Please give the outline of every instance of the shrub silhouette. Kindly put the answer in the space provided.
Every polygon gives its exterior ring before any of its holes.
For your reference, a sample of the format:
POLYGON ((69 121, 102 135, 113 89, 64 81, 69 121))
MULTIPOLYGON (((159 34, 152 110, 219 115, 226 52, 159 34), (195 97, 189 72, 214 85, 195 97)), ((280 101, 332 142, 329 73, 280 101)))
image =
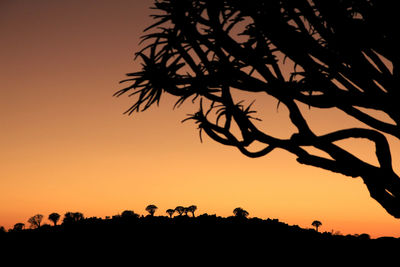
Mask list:
POLYGON ((23 223, 16 223, 15 225, 14 223, 13 230, 16 231, 21 231, 25 228, 25 224, 23 223))
POLYGON ((83 220, 84 219, 84 215, 80 212, 68 212, 64 214, 63 224, 73 224, 83 220))
POLYGON ((248 212, 240 207, 238 207, 233 210, 234 215, 238 218, 246 218, 249 214, 248 212))
POLYGON ((121 213, 121 217, 125 219, 135 219, 139 218, 139 215, 134 212, 135 211, 129 210, 125 210, 121 213))

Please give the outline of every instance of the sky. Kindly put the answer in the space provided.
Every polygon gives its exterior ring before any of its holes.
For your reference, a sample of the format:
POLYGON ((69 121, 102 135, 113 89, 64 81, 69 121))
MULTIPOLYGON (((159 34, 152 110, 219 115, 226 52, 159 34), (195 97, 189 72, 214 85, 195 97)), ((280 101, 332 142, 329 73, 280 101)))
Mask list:
MULTIPOLYGON (((182 206, 197 205, 197 214, 205 213, 228 217, 236 207, 242 207, 253 217, 277 219, 289 224, 309 228, 315 219, 323 222, 319 230, 353 234, 369 233, 372 237, 389 236, 400 237, 400 221, 391 216, 373 199, 360 178, 354 179, 320 169, 301 165, 287 152, 278 150, 263 158, 249 159, 233 148, 220 145, 204 136, 201 143, 195 123, 189 122, 181 123, 187 114, 197 111, 197 107, 187 103, 180 109, 173 109, 174 98, 163 96, 160 106, 129 116, 123 114, 134 101, 128 97, 114 98, 113 94, 124 87, 118 83, 124 79, 126 73, 140 70, 140 62, 132 60, 138 50, 142 30, 152 22, 150 17, 152 0, 73 0, 65 1, 43 0, 0 0, 0 130, 0 225, 8 229, 20 222, 27 224, 27 219, 36 214, 43 214, 46 222, 50 213, 82 212, 86 217, 102 217, 116 215, 127 209, 145 215, 145 206, 155 204, 158 208, 156 215, 166 215, 166 209, 182 206)), ((313 110, 305 110, 305 116, 311 120, 311 125, 321 132, 354 125, 354 121, 346 119, 338 112, 313 110)), ((270 100, 259 98, 255 104, 266 114, 265 127, 275 133, 290 134, 285 109, 278 110, 270 100)), ((355 150, 361 158, 374 162, 372 145, 362 142, 354 144, 342 144, 355 150)), ((393 158, 400 157, 396 142, 393 158)))

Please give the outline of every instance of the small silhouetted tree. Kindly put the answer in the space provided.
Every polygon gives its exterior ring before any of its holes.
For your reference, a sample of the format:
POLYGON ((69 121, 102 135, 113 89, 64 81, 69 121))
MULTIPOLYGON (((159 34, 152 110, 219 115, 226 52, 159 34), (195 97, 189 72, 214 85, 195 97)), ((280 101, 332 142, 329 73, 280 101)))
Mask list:
POLYGON ((315 220, 311 223, 313 224, 311 225, 315 227, 317 232, 318 232, 318 228, 323 224, 320 222, 321 221, 315 220))
POLYGON ((59 221, 60 217, 60 214, 56 213, 51 213, 48 217, 49 220, 53 222, 54 226, 56 226, 58 221, 59 221))
POLYGON ((175 210, 173 209, 167 209, 166 212, 170 217, 171 219, 172 217, 175 212, 175 210))
POLYGON ((41 224, 43 217, 43 215, 39 214, 37 214, 28 219, 28 223, 30 223, 30 228, 38 228, 42 225, 41 224))
POLYGON ((195 217, 195 211, 197 210, 197 206, 196 205, 192 205, 188 207, 188 211, 191 212, 193 217, 195 217))
POLYGON ((148 205, 145 210, 152 216, 154 216, 155 211, 159 208, 158 207, 152 204, 150 205, 148 205))
POLYGON ((0 234, 7 232, 6 231, 4 227, 2 226, 0 226, 0 234))
POLYGON ((234 215, 239 218, 248 218, 246 217, 250 214, 248 212, 240 207, 238 207, 234 209, 233 212, 234 215))
POLYGON ((394 171, 390 146, 386 136, 400 140, 400 90, 400 66, 397 1, 387 0, 359 0, 355 1, 299 0, 157 0, 154 4, 154 24, 147 28, 148 34, 142 38, 149 43, 136 55, 143 62, 141 71, 127 74, 128 78, 122 81, 131 84, 115 93, 116 97, 125 94, 138 97, 126 113, 140 112, 159 102, 163 93, 177 97, 176 107, 189 99, 198 108, 188 119, 195 121, 201 133, 205 133, 213 140, 223 145, 234 147, 250 158, 264 157, 275 150, 282 149, 294 155, 298 163, 320 168, 354 178, 361 177, 371 196, 391 215, 400 219, 400 178, 394 171), (279 135, 269 128, 270 123, 264 123, 254 116, 255 108, 251 105, 255 100, 260 101, 259 108, 274 105, 286 114, 290 125, 287 134, 279 135), (323 110, 338 112, 346 116, 353 125, 347 128, 348 123, 343 123, 343 128, 332 130, 321 129, 321 124, 311 122, 311 116, 304 116, 308 109, 313 109, 317 113, 323 110), (373 145, 377 163, 368 163, 347 147, 340 145, 340 141, 351 141, 357 139, 365 140, 373 145))
POLYGON ((17 223, 13 226, 13 230, 16 231, 21 231, 25 228, 25 224, 23 223, 17 223))
POLYGON ((189 211, 189 208, 188 207, 184 207, 183 210, 183 211, 185 214, 186 217, 189 211))
POLYGON ((182 216, 184 212, 185 208, 182 206, 177 206, 175 209, 175 211, 180 215, 178 216, 182 216))

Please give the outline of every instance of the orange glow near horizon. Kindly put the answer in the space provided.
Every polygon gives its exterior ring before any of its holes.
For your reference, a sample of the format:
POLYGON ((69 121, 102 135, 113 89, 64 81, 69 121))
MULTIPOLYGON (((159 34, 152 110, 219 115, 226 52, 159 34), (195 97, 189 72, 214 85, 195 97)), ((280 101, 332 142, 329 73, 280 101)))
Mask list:
MULTIPOLYGON (((127 97, 113 98, 112 94, 122 87, 117 83, 124 78, 124 74, 138 70, 138 62, 133 61, 143 29, 151 22, 149 7, 153 0, 79 0, 63 1, 37 0, 5 0, 0 2, 0 30, 2 37, 0 44, 0 109, 1 113, 0 156, 0 225, 8 229, 18 222, 27 223, 28 218, 39 213, 45 216, 45 224, 50 213, 57 212, 62 215, 69 211, 80 211, 87 217, 102 217, 115 215, 130 209, 140 214, 146 214, 145 208, 149 203, 158 206, 157 215, 166 215, 165 210, 179 205, 188 206, 193 204, 198 207, 196 214, 204 213, 231 216, 234 208, 241 207, 247 210, 251 217, 278 219, 289 224, 311 229, 312 220, 322 221, 321 231, 339 231, 343 234, 369 233, 372 237, 387 236, 400 237, 400 221, 389 215, 369 194, 361 179, 354 179, 320 169, 301 165, 287 152, 278 150, 264 158, 249 159, 233 148, 222 146, 203 136, 201 144, 195 124, 180 121, 198 108, 186 103, 181 109, 173 110, 174 98, 163 96, 160 106, 132 116, 121 115, 133 101, 127 97)), ((275 102, 255 102, 260 111, 263 126, 271 128, 274 133, 287 135, 291 132, 287 127, 285 111, 282 107, 277 111, 275 102)), ((319 133, 351 125, 355 121, 343 119, 341 114, 330 111, 311 110, 305 109, 305 116, 312 119, 312 126, 319 133)), ((363 159, 374 162, 372 145, 362 142, 342 144, 351 148, 363 159)), ((393 159, 399 159, 400 147, 398 142, 393 142, 393 159)))

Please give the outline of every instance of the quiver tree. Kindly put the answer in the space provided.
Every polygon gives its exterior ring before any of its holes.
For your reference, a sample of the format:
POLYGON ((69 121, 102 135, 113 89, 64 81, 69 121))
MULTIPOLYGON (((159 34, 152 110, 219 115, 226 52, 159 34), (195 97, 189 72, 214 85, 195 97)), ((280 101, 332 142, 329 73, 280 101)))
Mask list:
POLYGON ((154 216, 155 211, 159 208, 158 207, 152 204, 150 205, 148 205, 145 210, 151 215, 149 216, 154 216))
POLYGON ((167 209, 166 212, 169 216, 171 219, 172 217, 175 212, 175 210, 173 209, 167 209))
POLYGON ((182 216, 185 210, 186 209, 182 206, 177 206, 175 209, 175 211, 179 214, 177 215, 182 216))
POLYGON ((37 214, 33 216, 28 219, 28 223, 30 223, 30 228, 40 228, 43 217, 43 215, 39 214, 37 214))
POLYGON ((197 206, 196 205, 192 205, 188 207, 188 211, 192 213, 192 217, 195 217, 195 211, 197 210, 197 206))
POLYGON ((58 221, 59 221, 60 217, 60 214, 56 213, 51 213, 48 217, 49 220, 53 222, 54 226, 56 226, 58 221))
POLYGON ((315 227, 317 232, 318 232, 318 228, 323 224, 320 222, 321 221, 315 220, 311 223, 313 224, 311 225, 315 227))
POLYGON ((159 102, 162 94, 169 94, 177 97, 177 107, 188 99, 198 106, 198 111, 186 118, 197 123, 200 133, 204 132, 212 139, 224 145, 235 147, 246 156, 254 158, 265 156, 275 149, 283 149, 295 155, 299 163, 314 166, 355 178, 361 176, 373 199, 377 200, 393 217, 400 218, 400 179, 393 169, 390 149, 387 136, 400 139, 400 109, 398 105, 400 80, 399 71, 400 55, 397 22, 397 5, 395 1, 385 0, 267 0, 229 0, 157 0, 154 8, 158 13, 154 15, 155 23, 146 29, 148 34, 142 38, 149 44, 136 54, 142 61, 142 71, 127 74, 129 86, 119 91, 114 95, 119 96, 126 93, 138 96, 127 113, 142 111, 159 102), (279 109, 285 108, 294 130, 289 137, 276 136, 267 130, 269 126, 253 115, 256 111, 242 100, 259 99, 263 94, 275 99, 279 109), (353 128, 345 128, 322 134, 317 133, 303 115, 306 108, 337 110, 360 122, 353 128), (377 164, 371 164, 359 158, 353 153, 337 144, 338 141, 351 140, 355 138, 366 140, 374 144, 377 164), (379 112, 387 115, 388 120, 379 119, 374 112, 379 112), (254 149, 253 144, 259 144, 263 148, 254 149))

